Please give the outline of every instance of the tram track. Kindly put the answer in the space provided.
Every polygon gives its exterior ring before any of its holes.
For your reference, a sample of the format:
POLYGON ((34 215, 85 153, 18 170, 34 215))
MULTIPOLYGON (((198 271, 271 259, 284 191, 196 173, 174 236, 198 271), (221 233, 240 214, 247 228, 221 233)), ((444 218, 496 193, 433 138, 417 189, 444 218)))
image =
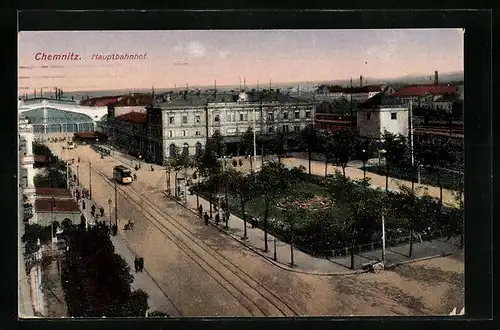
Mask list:
MULTIPOLYGON (((117 189, 121 195, 136 206, 149 222, 161 232, 194 262, 219 284, 247 310, 254 316, 275 316, 279 314, 285 316, 298 316, 299 314, 286 302, 256 280, 242 269, 202 240, 196 237, 194 233, 148 199, 143 197, 131 187, 119 186, 117 189), (238 287, 236 283, 245 283, 238 287), (167 228, 166 222, 172 226, 167 228)), ((91 168, 110 186, 114 186, 114 181, 101 171, 95 168, 91 168)))

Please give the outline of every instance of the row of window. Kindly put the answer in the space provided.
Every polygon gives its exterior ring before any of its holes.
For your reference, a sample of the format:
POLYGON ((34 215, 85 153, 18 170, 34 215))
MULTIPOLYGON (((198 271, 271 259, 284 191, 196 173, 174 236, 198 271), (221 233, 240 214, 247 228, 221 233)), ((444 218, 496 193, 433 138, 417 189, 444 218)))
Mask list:
MULTIPOLYGON (((226 122, 236 122, 237 114, 234 112, 226 114, 226 122)), ((239 121, 249 121, 249 112, 240 112, 239 115, 239 121)), ((273 121, 275 117, 275 112, 268 112, 267 120, 273 121)), ((197 124, 201 123, 201 115, 195 115, 194 123, 197 124)), ((188 116, 183 114, 182 119, 182 124, 188 124, 188 116)), ((308 119, 311 118, 311 110, 306 110, 304 118, 308 119)), ((289 119, 289 112, 283 112, 281 117, 285 120, 289 119)), ((301 119, 300 115, 300 111, 294 111, 294 119, 301 119)), ((175 124, 175 116, 169 116, 169 124, 175 124)), ((214 119, 215 123, 220 121, 220 115, 215 115, 214 119)), ((260 115, 257 111, 255 114, 256 118, 254 119, 259 120, 259 115, 260 115)))
MULTIPOLYGON (((168 132, 168 137, 172 138, 175 137, 176 137, 176 131, 170 130, 168 132)), ((179 133, 181 133, 180 137, 184 137, 188 136, 186 130, 183 130, 179 133)), ((196 132, 195 130, 195 136, 197 136, 197 137, 201 136, 201 131, 197 130, 196 132)))

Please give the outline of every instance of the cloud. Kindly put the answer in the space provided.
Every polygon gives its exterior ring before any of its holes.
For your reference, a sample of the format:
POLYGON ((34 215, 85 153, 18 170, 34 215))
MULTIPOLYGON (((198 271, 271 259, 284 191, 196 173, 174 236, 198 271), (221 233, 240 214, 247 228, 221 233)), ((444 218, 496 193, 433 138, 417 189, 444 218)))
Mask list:
POLYGON ((229 52, 225 51, 218 51, 218 54, 221 59, 225 59, 229 57, 229 52))
POLYGON ((206 50, 204 46, 200 43, 196 41, 192 41, 190 42, 189 42, 186 48, 187 51, 189 55, 190 55, 197 58, 205 56, 206 52, 206 50))

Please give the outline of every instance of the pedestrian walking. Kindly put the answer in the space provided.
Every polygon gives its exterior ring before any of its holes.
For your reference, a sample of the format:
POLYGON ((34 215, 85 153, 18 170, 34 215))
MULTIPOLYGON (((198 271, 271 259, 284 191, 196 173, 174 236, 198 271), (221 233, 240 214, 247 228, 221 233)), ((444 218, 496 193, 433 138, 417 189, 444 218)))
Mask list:
POLYGON ((82 200, 82 209, 85 210, 86 206, 86 204, 84 200, 82 200))
POLYGON ((137 172, 139 168, 137 164, 135 165, 135 169, 137 172))
POLYGON ((203 213, 203 207, 200 203, 198 210, 199 216, 202 217, 203 213))
POLYGON ((216 225, 218 225, 220 221, 220 216, 218 212, 215 216, 215 221, 216 225))
POLYGON ((137 181, 137 177, 136 173, 134 173, 133 178, 134 181, 137 181))
POLYGON ((136 272, 140 271, 139 270, 139 260, 136 256, 134 262, 135 273, 136 272))
POLYGON ((141 163, 139 163, 139 169, 141 169, 141 163))
POLYGON ((243 164, 243 160, 242 162, 241 157, 238 161, 239 166, 241 167, 243 164))
POLYGON ((205 225, 208 225, 209 218, 209 214, 208 216, 207 212, 205 212, 203 218, 204 216, 205 225))
POLYGON ((141 257, 139 259, 139 271, 142 272, 143 272, 144 266, 144 259, 145 258, 141 257))
POLYGON ((100 216, 103 217, 104 215, 104 207, 101 206, 100 209, 100 216))
POLYGON ((154 168, 152 164, 151 167, 151 171, 154 171, 154 168))

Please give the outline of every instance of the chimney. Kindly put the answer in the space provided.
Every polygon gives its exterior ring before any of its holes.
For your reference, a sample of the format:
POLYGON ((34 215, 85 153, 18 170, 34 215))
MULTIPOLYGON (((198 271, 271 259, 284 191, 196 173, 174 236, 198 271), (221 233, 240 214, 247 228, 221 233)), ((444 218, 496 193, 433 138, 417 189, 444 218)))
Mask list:
POLYGON ((353 82, 351 77, 350 82, 350 86, 352 89, 353 86, 353 82))
POLYGON ((435 71, 434 74, 434 84, 437 85, 438 85, 439 82, 438 77, 438 71, 435 71))
POLYGON ((34 89, 34 98, 36 98, 36 89, 34 89))
POLYGON ((360 87, 363 87, 363 77, 361 74, 359 80, 360 78, 360 87))

